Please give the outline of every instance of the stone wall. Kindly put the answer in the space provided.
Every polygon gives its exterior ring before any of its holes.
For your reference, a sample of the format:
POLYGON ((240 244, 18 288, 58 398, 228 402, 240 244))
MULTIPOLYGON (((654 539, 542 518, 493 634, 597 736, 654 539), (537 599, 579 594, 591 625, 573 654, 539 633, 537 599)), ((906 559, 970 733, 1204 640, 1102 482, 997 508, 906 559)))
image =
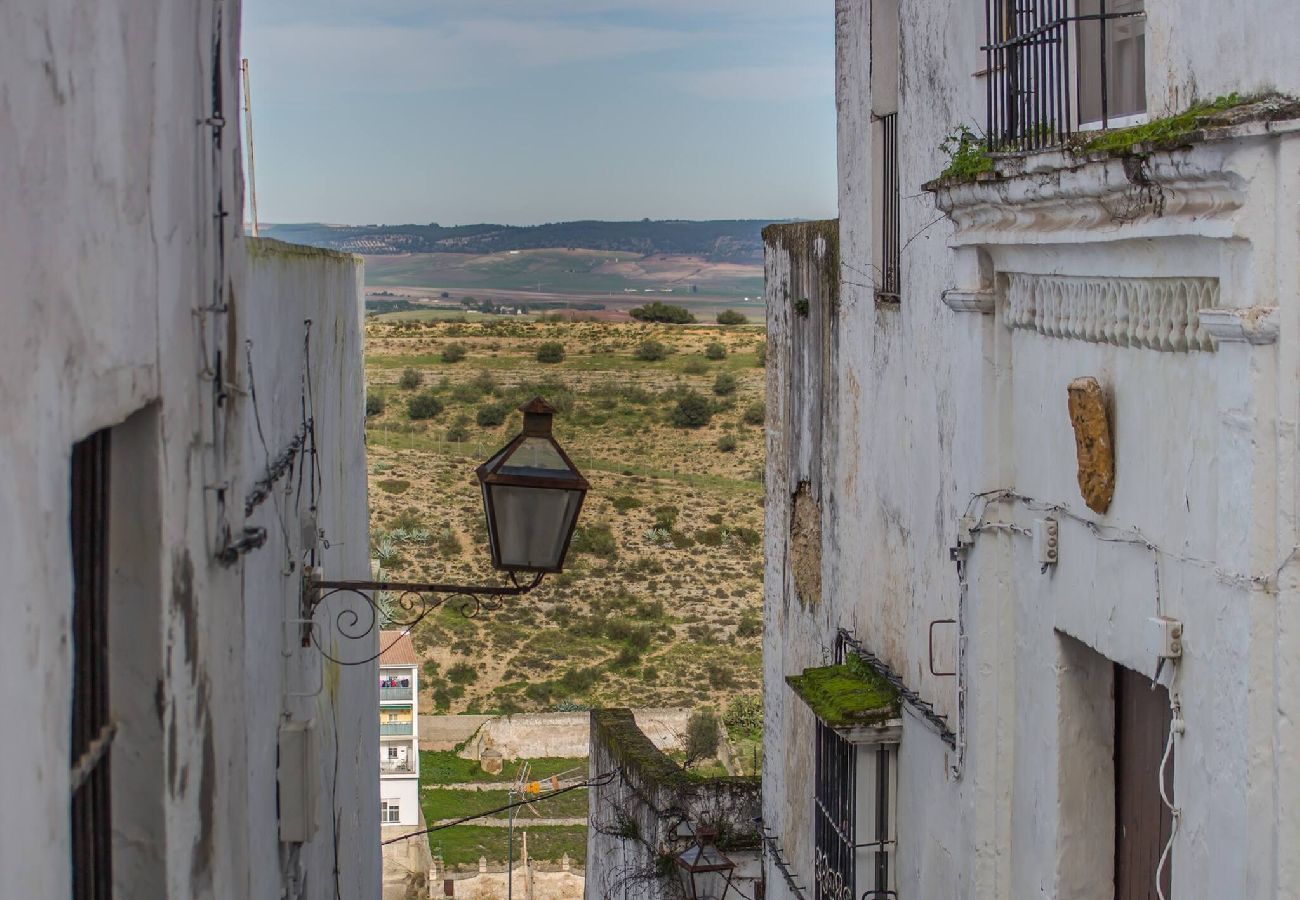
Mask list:
MULTIPOLYGON (((589 751, 590 733, 590 715, 586 712, 519 714, 494 718, 484 722, 460 753, 463 758, 480 759, 485 751, 492 750, 506 759, 550 757, 586 757, 589 751)), ((637 725, 656 747, 669 751, 682 749, 691 709, 639 709, 633 712, 637 725)))
MULTIPOLYGON (((747 896, 755 896, 755 882, 760 879, 759 842, 756 820, 760 813, 761 782, 757 777, 698 778, 673 762, 640 730, 631 710, 609 709, 590 712, 590 779, 597 784, 590 789, 585 897, 591 900, 648 900, 681 897, 681 881, 673 858, 691 846, 690 834, 701 825, 718 829, 718 847, 737 864, 734 883, 747 896)), ((721 883, 708 882, 715 894, 720 893, 721 883)))

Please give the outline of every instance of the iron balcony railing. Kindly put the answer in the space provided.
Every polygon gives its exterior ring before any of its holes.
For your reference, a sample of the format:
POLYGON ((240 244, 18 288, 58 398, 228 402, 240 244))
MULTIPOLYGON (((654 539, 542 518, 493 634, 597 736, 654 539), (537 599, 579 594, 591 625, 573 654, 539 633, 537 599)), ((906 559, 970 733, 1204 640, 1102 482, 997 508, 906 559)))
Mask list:
POLYGON ((410 761, 402 760, 391 761, 387 760, 381 760, 380 765, 381 774, 413 774, 415 770, 413 765, 410 761))
POLYGON ((1061 145, 1075 133, 1080 116, 1079 99, 1085 89, 1099 92, 1099 126, 1108 128, 1116 112, 1111 109, 1113 62, 1108 55, 1108 30, 1122 20, 1138 20, 1146 14, 1134 0, 1091 0, 1087 4, 1073 0, 986 0, 986 53, 987 93, 986 141, 990 152, 1032 151, 1061 145), (1086 45, 1081 39, 1080 28, 1090 28, 1086 45))
POLYGON ((413 722, 380 722, 380 732, 381 736, 409 736, 413 735, 413 722))
POLYGON ((386 701, 410 701, 413 695, 411 687, 386 687, 382 686, 378 689, 381 702, 386 701))

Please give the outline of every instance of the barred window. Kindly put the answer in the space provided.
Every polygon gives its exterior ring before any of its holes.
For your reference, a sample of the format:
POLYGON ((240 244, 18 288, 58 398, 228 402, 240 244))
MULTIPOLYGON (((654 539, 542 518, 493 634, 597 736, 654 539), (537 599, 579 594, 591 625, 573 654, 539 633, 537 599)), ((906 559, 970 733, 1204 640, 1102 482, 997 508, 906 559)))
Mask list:
POLYGON ((1033 150, 1059 145, 1081 128, 1111 127, 1145 111, 1145 0, 986 0, 987 142, 993 151, 1033 150))
POLYGON ((871 58, 870 73, 874 168, 875 239, 876 299, 881 302, 895 303, 901 299, 901 196, 898 146, 899 74, 899 0, 871 0, 871 58))
POLYGON ((895 897, 897 743, 863 743, 848 738, 818 720, 816 736, 814 820, 815 900, 883 900, 895 897))

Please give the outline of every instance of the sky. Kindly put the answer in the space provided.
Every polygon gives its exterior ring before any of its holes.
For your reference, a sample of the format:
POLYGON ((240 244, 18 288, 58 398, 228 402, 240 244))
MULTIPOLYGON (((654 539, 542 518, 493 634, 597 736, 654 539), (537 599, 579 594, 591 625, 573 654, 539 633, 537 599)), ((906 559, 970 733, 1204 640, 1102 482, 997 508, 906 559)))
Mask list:
POLYGON ((578 219, 822 218, 836 215, 833 0, 243 0, 242 54, 249 58, 260 222, 527 224, 578 219))

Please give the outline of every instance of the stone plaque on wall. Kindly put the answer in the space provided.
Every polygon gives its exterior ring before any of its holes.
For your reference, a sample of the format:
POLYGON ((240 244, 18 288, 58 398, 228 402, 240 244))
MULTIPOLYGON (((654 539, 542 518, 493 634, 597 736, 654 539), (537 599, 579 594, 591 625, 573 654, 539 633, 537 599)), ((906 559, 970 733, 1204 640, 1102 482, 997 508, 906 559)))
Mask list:
POLYGON ((1068 387, 1068 407, 1076 441, 1077 471, 1080 492, 1088 507, 1098 513, 1106 513, 1114 494, 1115 474, 1113 444, 1105 393, 1098 381, 1092 377, 1081 377, 1073 380, 1068 387))

